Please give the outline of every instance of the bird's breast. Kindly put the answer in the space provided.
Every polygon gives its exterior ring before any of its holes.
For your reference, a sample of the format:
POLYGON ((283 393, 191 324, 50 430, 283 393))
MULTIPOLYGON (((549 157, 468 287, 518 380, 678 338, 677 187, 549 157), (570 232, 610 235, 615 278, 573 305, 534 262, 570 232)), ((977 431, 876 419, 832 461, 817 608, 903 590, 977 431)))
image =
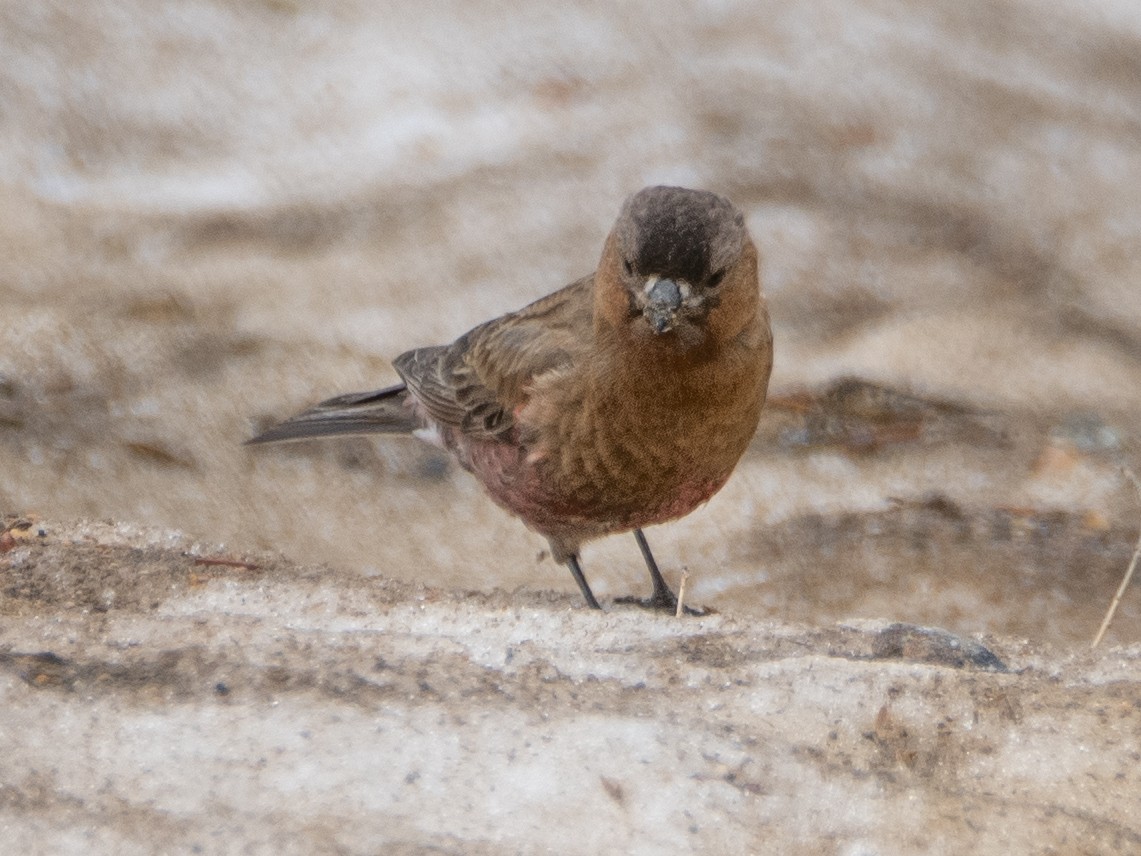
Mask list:
POLYGON ((689 371, 675 367, 668 371, 652 366, 643 371, 614 371, 600 379, 574 406, 562 408, 545 432, 536 461, 535 479, 556 494, 574 513, 617 522, 615 529, 646 525, 680 517, 711 497, 725 483, 755 432, 763 399, 768 369, 741 361, 721 361, 689 371))
POLYGON ((545 375, 529 387, 527 400, 516 409, 516 427, 510 437, 480 440, 456 435, 449 442, 463 464, 478 477, 494 500, 545 534, 571 531, 601 534, 664 522, 685 515, 716 493, 726 482, 755 432, 769 374, 766 354, 743 351, 688 365, 650 359, 641 363, 629 358, 616 364, 595 360, 588 370, 562 370, 545 375))

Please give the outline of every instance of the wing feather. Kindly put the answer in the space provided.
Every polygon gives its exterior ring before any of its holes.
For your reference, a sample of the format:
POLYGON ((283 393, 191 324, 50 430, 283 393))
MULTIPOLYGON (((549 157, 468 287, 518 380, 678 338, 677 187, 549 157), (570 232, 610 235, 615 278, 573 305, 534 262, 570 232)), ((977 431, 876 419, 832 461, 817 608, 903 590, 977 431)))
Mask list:
POLYGON ((515 428, 515 414, 527 400, 529 388, 539 375, 568 368, 589 350, 593 327, 593 274, 514 312, 477 327, 450 345, 416 349, 398 356, 393 364, 414 397, 432 419, 474 438, 503 439, 515 428))

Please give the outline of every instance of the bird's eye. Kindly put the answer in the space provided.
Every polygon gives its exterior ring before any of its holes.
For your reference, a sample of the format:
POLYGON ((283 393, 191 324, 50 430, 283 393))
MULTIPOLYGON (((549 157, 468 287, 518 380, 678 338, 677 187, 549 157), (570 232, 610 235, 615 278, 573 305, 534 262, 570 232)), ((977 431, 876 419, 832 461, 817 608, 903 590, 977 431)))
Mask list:
POLYGON ((624 259, 623 262, 624 269, 627 275, 633 275, 633 265, 631 261, 624 259))
POLYGON ((725 275, 726 271, 724 268, 716 272, 708 279, 708 287, 717 287, 722 281, 725 275))

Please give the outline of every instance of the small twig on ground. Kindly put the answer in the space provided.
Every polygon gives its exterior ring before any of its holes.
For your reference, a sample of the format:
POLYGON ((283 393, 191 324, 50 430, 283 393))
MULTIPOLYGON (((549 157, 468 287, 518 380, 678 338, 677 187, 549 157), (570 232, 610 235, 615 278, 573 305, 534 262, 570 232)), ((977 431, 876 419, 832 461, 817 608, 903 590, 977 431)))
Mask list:
MULTIPOLYGON (((1141 554, 1141 534, 1139 534, 1138 541, 1124 577, 1111 603, 1100 627, 1090 647, 1095 648, 1099 645, 1113 618, 1124 593, 1129 585, 1141 554)), ((1141 501, 1141 483, 1131 469, 1125 468, 1124 473, 1132 483, 1138 495, 1141 501)))
POLYGON ((684 613, 684 600, 686 592, 686 587, 689 576, 688 571, 683 569, 680 579, 675 616, 680 618, 684 613))

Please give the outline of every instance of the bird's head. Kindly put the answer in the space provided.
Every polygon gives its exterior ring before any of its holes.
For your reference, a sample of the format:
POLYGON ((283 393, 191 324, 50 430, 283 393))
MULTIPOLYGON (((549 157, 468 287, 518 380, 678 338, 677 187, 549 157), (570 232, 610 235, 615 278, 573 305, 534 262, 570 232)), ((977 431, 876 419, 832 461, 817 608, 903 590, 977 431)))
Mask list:
POLYGON ((646 188, 628 198, 608 239, 596 278, 596 316, 605 324, 683 351, 718 339, 730 338, 753 321, 759 300, 756 250, 746 230, 741 212, 725 198, 707 191, 661 186, 646 188))

